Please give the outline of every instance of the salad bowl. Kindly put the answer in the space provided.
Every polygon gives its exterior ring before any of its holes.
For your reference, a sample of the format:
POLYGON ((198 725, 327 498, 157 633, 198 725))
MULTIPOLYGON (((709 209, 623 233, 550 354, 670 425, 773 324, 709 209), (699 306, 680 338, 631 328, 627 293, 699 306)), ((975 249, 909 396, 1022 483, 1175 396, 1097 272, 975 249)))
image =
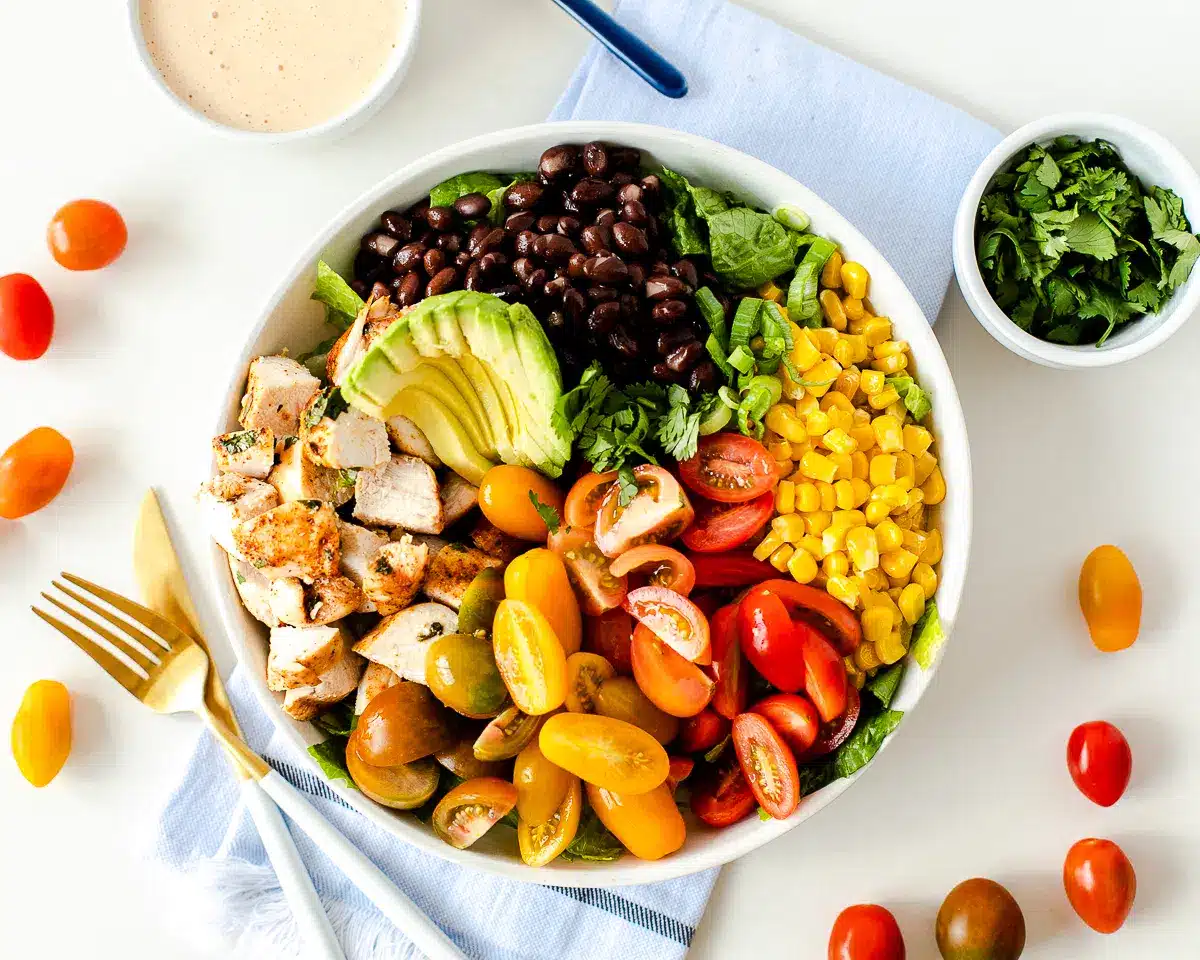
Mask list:
MULTIPOLYGON (((361 196, 337 216, 303 252, 258 314, 222 395, 214 433, 235 429, 248 365, 257 356, 304 349, 327 336, 322 305, 310 299, 319 260, 347 271, 365 234, 383 210, 408 207, 427 194, 432 186, 463 171, 532 169, 545 149, 559 143, 599 140, 638 147, 648 163, 668 166, 715 188, 730 191, 767 210, 785 204, 801 208, 811 217, 812 229, 850 251, 871 272, 873 301, 892 319, 897 337, 910 342, 924 388, 932 395, 934 428, 947 492, 939 514, 944 546, 937 602, 945 634, 950 635, 958 613, 967 566, 972 524, 970 456, 964 418, 947 363, 928 323, 900 277, 852 224, 795 179, 741 152, 695 136, 653 126, 623 123, 574 122, 536 125, 493 133, 438 151, 402 169, 361 196)), ((431 854, 517 880, 571 886, 603 886, 655 882, 701 871, 733 860, 794 828, 836 799, 861 775, 861 770, 806 797, 790 819, 764 821, 755 816, 722 830, 711 829, 688 817, 688 838, 681 850, 659 861, 642 861, 630 856, 608 863, 555 861, 541 869, 528 866, 517 857, 509 831, 492 831, 467 851, 449 846, 415 818, 378 805, 340 782, 329 782, 330 789, 379 828, 431 854)), ((213 545, 209 565, 224 625, 239 660, 247 669, 256 699, 283 736, 301 751, 324 738, 311 724, 296 722, 283 711, 280 696, 270 691, 266 683, 267 631, 242 606, 223 551, 213 545)), ((923 696, 937 668, 942 650, 923 668, 907 669, 892 706, 909 712, 923 696)))

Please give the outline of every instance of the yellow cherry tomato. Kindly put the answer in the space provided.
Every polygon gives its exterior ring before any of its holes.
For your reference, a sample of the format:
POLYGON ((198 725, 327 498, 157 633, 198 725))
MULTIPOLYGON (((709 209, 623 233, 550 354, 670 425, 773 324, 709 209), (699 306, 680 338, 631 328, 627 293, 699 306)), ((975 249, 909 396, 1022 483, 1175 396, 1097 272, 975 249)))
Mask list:
POLYGON ((611 663, 599 654, 580 652, 571 655, 567 660, 567 694, 565 703, 568 711, 578 713, 599 713, 597 699, 600 687, 606 680, 615 676, 615 670, 611 663))
POLYGON ((572 842, 578 830, 582 809, 582 790, 579 778, 571 776, 568 788, 560 804, 547 820, 535 823, 519 817, 517 831, 520 854, 525 864, 536 867, 545 865, 560 855, 572 842))
POLYGON ((562 705, 566 695, 566 657, 548 621, 535 607, 525 601, 505 599, 498 605, 493 630, 493 651, 502 678, 515 705, 524 713, 535 716, 549 713, 562 705))
POLYGON ((488 520, 503 532, 520 539, 545 542, 550 531, 533 501, 552 509, 556 516, 561 519, 565 496, 551 481, 535 470, 521 466, 502 465, 491 468, 484 476, 478 493, 480 509, 488 520))
POLYGON ((54 680, 41 680, 32 684, 25 693, 12 725, 11 745, 14 758, 23 776, 35 787, 44 787, 52 781, 66 762, 71 748, 70 698, 66 686, 54 680))
POLYGON ((557 553, 545 548, 536 548, 516 558, 509 564, 504 575, 505 597, 527 602, 539 610, 549 622, 565 653, 569 656, 580 649, 582 638, 582 621, 579 604, 571 585, 563 560, 557 553))
POLYGON ((595 714, 577 713, 560 713, 548 718, 539 735, 539 744, 546 758, 589 783, 630 795, 650 791, 665 781, 669 770, 669 758, 663 746, 647 732, 627 722, 595 714))
POLYGON ((665 783, 647 792, 636 795, 622 794, 588 783, 587 793, 590 804, 602 822, 635 857, 647 860, 657 860, 679 849, 686 839, 686 827, 671 791, 665 783))
POLYGON ((1135 569, 1123 551, 1112 545, 1099 546, 1089 554, 1082 567, 1079 580, 1079 603, 1094 645, 1103 652, 1113 652, 1125 649, 1134 643, 1139 632, 1142 604, 1142 590, 1135 569))
POLYGON ((562 803, 573 780, 577 779, 571 774, 549 761, 541 751, 538 741, 534 739, 517 755, 513 772, 513 782, 517 790, 517 811, 521 819, 534 824, 549 820, 562 803))

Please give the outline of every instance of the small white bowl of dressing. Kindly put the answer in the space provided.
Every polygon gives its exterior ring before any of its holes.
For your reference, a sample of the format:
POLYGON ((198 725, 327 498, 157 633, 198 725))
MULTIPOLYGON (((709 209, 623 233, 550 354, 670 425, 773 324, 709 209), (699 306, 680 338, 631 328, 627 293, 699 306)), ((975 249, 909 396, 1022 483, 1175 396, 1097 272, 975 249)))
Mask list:
POLYGON ((417 44, 423 0, 311 0, 299 4, 292 0, 128 0, 129 24, 136 51, 152 82, 176 108, 208 129, 229 137, 269 143, 342 135, 372 116, 395 92, 404 78, 417 44))

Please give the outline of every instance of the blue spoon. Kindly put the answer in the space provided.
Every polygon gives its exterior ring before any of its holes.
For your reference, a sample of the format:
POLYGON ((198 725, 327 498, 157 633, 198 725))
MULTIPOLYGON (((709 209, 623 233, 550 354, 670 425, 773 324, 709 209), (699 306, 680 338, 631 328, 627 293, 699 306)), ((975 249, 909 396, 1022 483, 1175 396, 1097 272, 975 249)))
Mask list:
POLYGON ((687 94, 687 81, 681 72, 646 43, 624 28, 591 0, 553 0, 563 9, 587 29, 614 54, 659 92, 670 98, 681 98, 687 94))

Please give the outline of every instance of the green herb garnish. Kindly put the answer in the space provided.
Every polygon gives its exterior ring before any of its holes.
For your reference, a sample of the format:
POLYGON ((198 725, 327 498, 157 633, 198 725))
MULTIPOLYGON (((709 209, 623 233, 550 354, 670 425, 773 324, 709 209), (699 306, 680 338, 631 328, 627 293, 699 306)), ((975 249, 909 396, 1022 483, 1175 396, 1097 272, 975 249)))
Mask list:
POLYGON ((341 276, 323 261, 319 261, 316 268, 316 281, 310 298, 326 304, 326 321, 343 331, 349 328, 354 322, 365 303, 341 276))
POLYGON ((561 519, 558 511, 554 506, 541 502, 535 491, 529 490, 529 497, 538 515, 546 525, 551 535, 557 533, 561 523, 561 519))
POLYGON ((593 810, 587 809, 584 813, 574 838, 561 855, 562 859, 569 862, 578 861, 608 862, 617 860, 625 853, 624 847, 616 837, 606 829, 593 810))

